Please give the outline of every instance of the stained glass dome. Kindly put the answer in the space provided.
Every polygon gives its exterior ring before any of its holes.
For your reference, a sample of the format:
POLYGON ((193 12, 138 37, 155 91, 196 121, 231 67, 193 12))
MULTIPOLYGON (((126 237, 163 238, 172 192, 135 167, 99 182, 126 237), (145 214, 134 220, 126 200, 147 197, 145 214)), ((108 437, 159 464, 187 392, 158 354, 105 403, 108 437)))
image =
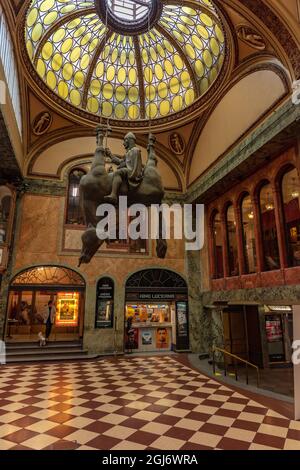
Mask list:
POLYGON ((213 4, 208 0, 97 0, 91 1, 69 0, 33 0, 27 10, 25 36, 28 55, 37 72, 48 87, 62 99, 79 109, 111 119, 132 120, 155 119, 179 112, 189 106, 207 91, 218 76, 224 62, 225 40, 221 21, 213 4))

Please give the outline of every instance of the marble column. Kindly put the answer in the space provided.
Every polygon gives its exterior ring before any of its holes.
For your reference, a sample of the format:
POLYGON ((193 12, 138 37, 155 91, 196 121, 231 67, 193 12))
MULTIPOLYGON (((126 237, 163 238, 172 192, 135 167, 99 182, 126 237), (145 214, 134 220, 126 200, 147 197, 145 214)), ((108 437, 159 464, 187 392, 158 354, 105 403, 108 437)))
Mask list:
POLYGON ((226 215, 222 212, 221 219, 221 228, 222 232, 223 248, 222 252, 223 254, 223 268, 224 278, 229 277, 229 273, 228 252, 228 240, 227 223, 227 219, 226 215))
POLYGON ((189 296, 189 319, 190 341, 190 349, 194 352, 207 352, 207 346, 205 342, 203 329, 204 331, 205 316, 203 308, 201 290, 201 276, 200 255, 200 251, 186 251, 186 267, 189 296))
POLYGON ((252 202, 254 211, 254 222, 255 238, 256 244, 257 266, 257 270, 260 274, 264 269, 264 263, 265 265, 264 256, 263 246, 262 233, 260 220, 260 216, 259 199, 257 195, 256 196, 252 198, 252 202))
POLYGON ((115 282, 114 313, 114 328, 109 328, 99 329, 95 328, 96 303, 97 287, 97 282, 86 286, 86 297, 85 310, 84 331, 83 344, 90 354, 122 354, 124 351, 124 288, 115 282))
POLYGON ((242 220, 241 209, 240 204, 236 203, 234 206, 234 210, 236 225, 236 230, 237 246, 238 256, 239 274, 240 276, 245 273, 246 269, 245 268, 245 261, 244 250, 243 235, 242 220))
MULTIPOLYGON (((294 371, 294 405, 295 419, 300 421, 300 348, 298 345, 298 348, 294 350, 293 359, 294 367, 293 365, 294 371)), ((293 305, 293 338, 294 342, 298 341, 300 345, 300 305, 293 305)))
POLYGON ((287 250, 285 240, 286 235, 285 232, 285 222, 282 209, 282 204, 281 199, 280 188, 278 188, 274 185, 272 189, 273 191, 274 204, 276 224, 277 236, 278 242, 278 246, 280 261, 280 265, 281 269, 288 267, 287 256, 287 250))

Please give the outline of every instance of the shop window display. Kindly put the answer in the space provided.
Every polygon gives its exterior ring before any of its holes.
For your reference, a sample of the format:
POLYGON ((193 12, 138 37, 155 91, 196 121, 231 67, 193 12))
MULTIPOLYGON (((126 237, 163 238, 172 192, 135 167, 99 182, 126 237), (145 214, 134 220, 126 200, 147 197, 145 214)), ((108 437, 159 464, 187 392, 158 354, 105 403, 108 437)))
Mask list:
POLYGON ((254 223, 254 207, 252 203, 251 198, 248 194, 242 199, 241 206, 242 220, 243 240, 243 244, 245 260, 245 269, 246 273, 255 273, 257 270, 256 245, 254 223))
POLYGON ((300 197, 300 183, 297 170, 295 168, 285 173, 282 179, 282 186, 281 184, 283 210, 286 230, 286 236, 288 259, 288 266, 300 266, 300 203, 299 205, 300 197))
POLYGON ((170 350, 172 346, 172 326, 175 316, 175 303, 164 303, 162 304, 127 304, 125 318, 126 323, 125 332, 126 330, 125 346, 128 351, 133 349, 143 351, 170 350))
POLYGON ((216 213, 213 220, 213 240, 214 272, 214 278, 224 278, 223 259, 223 242, 220 213, 216 213))
POLYGON ((48 303, 52 301, 56 310, 56 317, 51 340, 68 340, 79 338, 81 329, 81 312, 83 305, 84 280, 75 272, 66 268, 50 266, 48 267, 33 268, 19 274, 14 280, 11 286, 8 305, 6 336, 9 340, 16 341, 32 341, 37 339, 37 335, 45 329, 45 323, 48 313, 48 303))
POLYGON ((267 183, 261 188, 260 195, 260 216, 261 228, 265 261, 265 265, 264 267, 266 271, 280 269, 279 251, 278 244, 277 232, 275 214, 275 204, 271 184, 267 183))
POLYGON ((237 276, 239 273, 238 257, 237 246, 237 242, 236 223, 234 209, 233 205, 230 205, 227 210, 226 215, 227 242, 228 246, 228 256, 229 276, 237 276))

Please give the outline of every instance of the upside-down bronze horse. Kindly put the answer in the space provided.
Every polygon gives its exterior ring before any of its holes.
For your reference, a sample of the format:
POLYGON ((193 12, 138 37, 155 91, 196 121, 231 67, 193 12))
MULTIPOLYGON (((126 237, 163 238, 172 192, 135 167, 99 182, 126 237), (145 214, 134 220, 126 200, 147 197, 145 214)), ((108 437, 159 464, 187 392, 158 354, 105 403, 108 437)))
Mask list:
MULTIPOLYGON (((96 216, 98 205, 110 203, 117 205, 119 196, 128 196, 128 206, 138 203, 143 204, 148 207, 152 204, 161 204, 164 196, 164 190, 161 177, 157 167, 157 159, 154 148, 156 139, 153 135, 149 134, 148 157, 146 165, 142 166, 141 152, 136 145, 135 136, 131 133, 127 134, 124 140, 124 146, 127 152, 124 159, 113 156, 109 150, 104 147, 105 129, 100 126, 97 130, 97 146, 91 169, 80 181, 80 201, 87 228, 82 237, 82 250, 79 262, 79 266, 84 263, 88 264, 104 242, 110 240, 102 240, 98 238, 96 229, 100 219, 96 216), (114 163, 118 164, 118 169, 114 172, 107 172, 106 163, 108 158, 114 163)), ((165 258, 167 250, 167 243, 165 239, 158 238, 156 250, 158 258, 165 258)))

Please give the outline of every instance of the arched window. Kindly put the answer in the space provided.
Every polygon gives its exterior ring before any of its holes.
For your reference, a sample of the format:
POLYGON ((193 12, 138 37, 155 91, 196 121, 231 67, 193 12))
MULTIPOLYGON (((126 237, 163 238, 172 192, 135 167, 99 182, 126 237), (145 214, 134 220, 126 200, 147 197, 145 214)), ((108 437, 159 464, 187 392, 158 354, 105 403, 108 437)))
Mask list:
POLYGON ((251 199, 250 194, 244 196, 241 202, 242 225, 243 239, 243 246, 244 252, 246 273, 255 273, 257 270, 256 247, 255 233, 254 226, 254 208, 251 199))
POLYGON ((278 244, 276 223, 275 214, 275 204, 271 184, 266 182, 261 189, 259 197, 260 207, 260 217, 261 229, 263 245, 264 256, 265 258, 264 267, 266 271, 272 270, 280 268, 279 251, 278 244))
POLYGON ((213 233, 213 250, 214 268, 214 272, 213 274, 214 278, 224 278, 223 259, 223 244, 222 233, 220 213, 216 213, 213 219, 212 229, 213 233))
POLYGON ((83 169, 75 169, 70 172, 69 177, 68 195, 67 216, 66 223, 69 224, 84 225, 84 220, 80 205, 80 200, 79 187, 81 179, 86 173, 83 169))
POLYGON ((236 230, 236 223, 234 209, 233 205, 229 205, 226 212, 226 226, 227 234, 228 254, 228 258, 229 276, 236 276, 239 274, 238 257, 237 235, 236 230))
POLYGON ((300 265, 300 182, 297 170, 294 168, 288 170, 282 177, 281 191, 286 232, 286 236, 288 259, 288 266, 296 266, 300 265))

